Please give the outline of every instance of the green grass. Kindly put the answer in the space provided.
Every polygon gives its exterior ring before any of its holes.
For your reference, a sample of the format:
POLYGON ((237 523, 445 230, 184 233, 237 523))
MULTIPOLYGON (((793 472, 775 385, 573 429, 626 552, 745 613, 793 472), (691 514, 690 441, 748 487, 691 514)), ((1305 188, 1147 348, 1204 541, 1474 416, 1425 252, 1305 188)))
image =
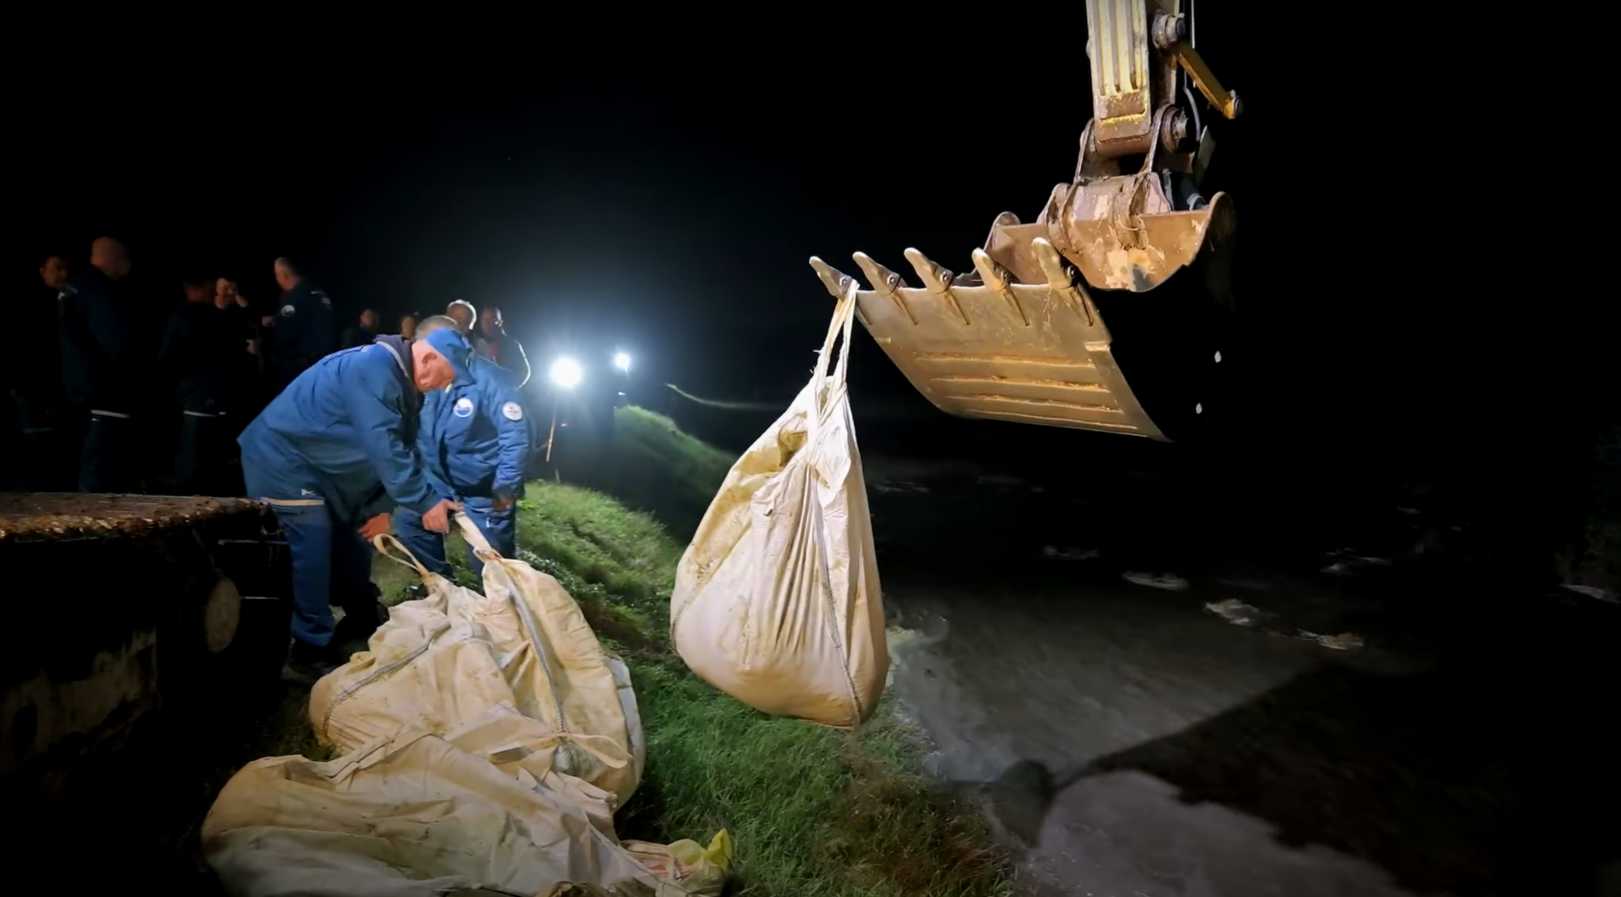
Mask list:
POLYGON ((732 895, 930 895, 934 897, 973 897, 1009 894, 1008 865, 979 816, 918 774, 919 742, 885 702, 870 723, 853 733, 764 715, 710 687, 687 671, 668 641, 668 601, 682 547, 660 520, 684 503, 695 507, 669 522, 687 532, 697 521, 732 460, 678 431, 665 419, 639 409, 621 409, 637 428, 622 427, 618 437, 633 439, 625 454, 650 458, 648 475, 618 484, 628 503, 664 510, 659 519, 591 489, 542 481, 533 483, 519 509, 520 556, 557 577, 579 603, 599 636, 629 662, 647 734, 649 759, 643 785, 617 817, 621 836, 660 841, 706 838, 718 828, 730 829, 736 845, 732 895), (657 495, 672 485, 702 497, 702 502, 657 495), (659 459, 682 458, 677 477, 659 459))
POLYGON ((667 535, 664 526, 648 514, 634 512, 610 497, 588 489, 542 482, 531 483, 530 496, 520 505, 520 546, 554 563, 585 582, 594 583, 643 609, 667 608, 668 595, 674 583, 675 568, 683 549, 667 535))
POLYGON ((641 788, 619 815, 621 835, 662 841, 703 836, 719 828, 729 828, 737 844, 732 893, 754 895, 993 895, 1007 893, 1002 854, 992 848, 983 822, 915 774, 917 743, 884 706, 874 721, 852 734, 793 720, 767 717, 709 687, 675 664, 644 660, 631 665, 649 743, 649 763, 641 788))
POLYGON ((682 432, 670 418, 632 405, 615 410, 613 441, 605 447, 584 434, 571 433, 559 439, 558 469, 563 480, 587 485, 617 497, 633 507, 649 512, 681 539, 690 535, 736 457, 682 432))

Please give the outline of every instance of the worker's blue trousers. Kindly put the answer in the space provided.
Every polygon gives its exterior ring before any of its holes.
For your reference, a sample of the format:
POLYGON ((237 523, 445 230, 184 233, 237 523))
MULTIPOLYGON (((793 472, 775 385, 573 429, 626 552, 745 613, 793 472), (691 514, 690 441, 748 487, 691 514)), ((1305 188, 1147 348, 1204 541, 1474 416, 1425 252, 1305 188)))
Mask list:
MULTIPOLYGON (((377 615, 377 591, 370 581, 371 551, 358 534, 358 524, 335 519, 322 498, 279 499, 270 498, 269 502, 277 516, 291 555, 293 582, 293 610, 291 630, 294 639, 319 648, 329 643, 334 631, 333 598, 350 614, 377 615)), ((249 490, 253 489, 253 473, 249 470, 249 490)))
MULTIPOLYGON (((448 576, 450 568, 446 558, 443 535, 428 531, 423 527, 421 515, 406 508, 397 508, 394 513, 393 526, 395 533, 417 558, 430 570, 448 576)), ((516 520, 515 505, 499 512, 492 509, 492 499, 475 497, 463 499, 464 513, 472 520, 494 549, 505 557, 515 557, 516 520)), ((468 562, 474 573, 482 573, 483 563, 468 546, 468 562)))

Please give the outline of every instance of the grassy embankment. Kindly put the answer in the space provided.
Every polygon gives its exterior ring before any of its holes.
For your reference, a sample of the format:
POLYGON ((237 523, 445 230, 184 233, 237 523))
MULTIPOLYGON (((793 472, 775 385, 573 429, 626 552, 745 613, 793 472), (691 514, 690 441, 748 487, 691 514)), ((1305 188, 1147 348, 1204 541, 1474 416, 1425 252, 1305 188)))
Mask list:
POLYGON ((871 722, 853 734, 760 714, 696 679, 673 652, 668 639, 668 606, 676 566, 688 535, 732 462, 732 457, 681 432, 666 418, 633 407, 618 411, 615 444, 580 472, 582 479, 617 494, 541 480, 533 483, 520 506, 520 556, 558 578, 579 602, 600 638, 628 660, 648 737, 648 767, 641 788, 617 818, 621 835, 661 841, 706 837, 719 827, 731 830, 737 848, 732 894, 810 897, 841 895, 930 895, 936 897, 1007 894, 1006 865, 977 815, 928 783, 917 771, 918 742, 886 703, 871 722))

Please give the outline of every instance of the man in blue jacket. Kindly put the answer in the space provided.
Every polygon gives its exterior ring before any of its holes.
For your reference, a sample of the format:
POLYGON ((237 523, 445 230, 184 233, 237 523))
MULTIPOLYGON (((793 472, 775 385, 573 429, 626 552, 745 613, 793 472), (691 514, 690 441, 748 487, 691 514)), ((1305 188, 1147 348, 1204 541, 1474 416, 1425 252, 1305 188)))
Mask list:
POLYGON ((420 396, 436 394, 456 381, 468 381, 469 346, 447 318, 421 325, 416 341, 385 335, 369 345, 331 353, 298 376, 239 436, 248 496, 267 500, 278 517, 292 555, 294 603, 291 650, 283 678, 310 683, 342 659, 328 645, 342 646, 370 635, 380 620, 377 591, 370 581, 370 556, 364 542, 389 530, 391 507, 404 507, 420 514, 425 529, 447 533, 453 504, 431 485, 415 447, 420 396), (335 596, 347 612, 343 627, 335 627, 330 605, 335 596))
MULTIPOLYGON (((427 476, 441 498, 456 500, 496 550, 512 558, 516 550, 515 504, 523 489, 523 479, 531 448, 531 433, 520 398, 505 371, 475 354, 468 363, 471 380, 425 396, 418 445, 426 464, 427 476)), ((395 511, 394 524, 403 541, 427 567, 441 573, 449 573, 443 538, 426 525, 422 514, 403 505, 395 511)), ((482 571, 482 562, 469 550, 469 563, 475 572, 482 571)))

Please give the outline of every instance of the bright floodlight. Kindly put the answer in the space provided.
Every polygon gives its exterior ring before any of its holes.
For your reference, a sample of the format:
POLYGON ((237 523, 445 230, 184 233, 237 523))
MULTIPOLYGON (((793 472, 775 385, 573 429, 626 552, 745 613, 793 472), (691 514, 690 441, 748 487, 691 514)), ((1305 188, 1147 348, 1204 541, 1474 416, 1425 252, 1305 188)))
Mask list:
POLYGON ((573 389, 583 380, 583 371, 579 363, 571 357, 564 356, 554 360, 549 369, 549 377, 552 383, 564 389, 573 389))
POLYGON ((621 350, 614 353, 612 361, 614 367, 623 373, 628 373, 631 368, 632 360, 629 353, 621 350))

